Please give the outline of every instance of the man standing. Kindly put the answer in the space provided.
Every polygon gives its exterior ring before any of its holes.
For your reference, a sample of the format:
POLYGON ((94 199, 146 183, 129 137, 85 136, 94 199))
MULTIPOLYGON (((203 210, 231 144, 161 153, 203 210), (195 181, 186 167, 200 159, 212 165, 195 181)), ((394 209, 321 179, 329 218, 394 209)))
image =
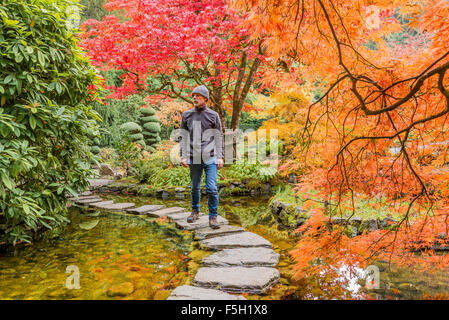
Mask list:
POLYGON ((181 144, 181 164, 185 167, 189 166, 190 170, 191 186, 191 200, 192 210, 191 215, 187 218, 187 222, 191 223, 195 221, 199 218, 200 208, 200 193, 202 174, 204 169, 206 177, 206 191, 208 195, 209 226, 214 229, 220 228, 217 220, 219 199, 217 185, 217 171, 223 167, 224 148, 221 122, 218 113, 205 106, 209 99, 209 91, 203 84, 195 88, 192 92, 194 108, 184 112, 182 116, 181 127, 183 134, 181 144))

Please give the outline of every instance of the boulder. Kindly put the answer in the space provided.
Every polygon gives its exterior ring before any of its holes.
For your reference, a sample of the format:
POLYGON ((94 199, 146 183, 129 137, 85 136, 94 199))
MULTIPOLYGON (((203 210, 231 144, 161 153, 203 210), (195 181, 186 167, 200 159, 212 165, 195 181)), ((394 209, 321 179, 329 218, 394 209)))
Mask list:
POLYGON ((100 176, 115 176, 115 172, 114 171, 110 165, 106 163, 101 163, 99 172, 100 176))

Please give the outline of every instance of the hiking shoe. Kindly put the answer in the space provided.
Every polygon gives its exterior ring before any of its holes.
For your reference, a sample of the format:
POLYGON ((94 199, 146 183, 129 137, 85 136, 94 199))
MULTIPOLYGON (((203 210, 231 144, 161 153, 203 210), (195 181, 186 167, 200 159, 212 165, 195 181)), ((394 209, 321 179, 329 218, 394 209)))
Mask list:
POLYGON ((195 210, 193 210, 190 215, 187 219, 188 224, 189 223, 193 223, 195 221, 199 219, 199 212, 195 210))
POLYGON ((217 217, 211 217, 213 218, 209 218, 209 224, 210 228, 215 229, 219 229, 220 227, 220 226, 217 220, 217 217))

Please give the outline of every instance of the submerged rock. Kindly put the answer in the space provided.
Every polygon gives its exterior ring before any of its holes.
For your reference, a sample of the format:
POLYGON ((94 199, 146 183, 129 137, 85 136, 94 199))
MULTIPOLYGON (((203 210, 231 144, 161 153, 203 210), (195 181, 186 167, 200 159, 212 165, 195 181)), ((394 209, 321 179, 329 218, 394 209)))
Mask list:
POLYGON ((122 297, 127 296, 133 293, 134 291, 134 285, 130 282, 124 282, 124 283, 117 285, 112 286, 108 288, 106 292, 107 296, 111 297, 122 296, 122 297))

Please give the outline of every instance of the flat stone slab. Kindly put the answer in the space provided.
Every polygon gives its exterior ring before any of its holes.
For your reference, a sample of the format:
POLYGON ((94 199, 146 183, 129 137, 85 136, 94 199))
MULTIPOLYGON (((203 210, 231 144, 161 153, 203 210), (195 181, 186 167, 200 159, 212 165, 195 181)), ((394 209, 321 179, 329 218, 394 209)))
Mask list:
POLYGON ((275 268, 261 267, 254 267, 250 268, 242 267, 204 267, 199 269, 193 281, 193 285, 197 286, 222 290, 232 292, 246 292, 259 294, 264 292, 279 281, 280 275, 279 271, 275 268))
POLYGON ((94 198, 85 199, 75 200, 75 203, 78 204, 84 204, 97 203, 105 200, 98 197, 94 197, 94 198))
POLYGON ((200 246, 215 250, 225 249, 240 248, 257 247, 261 247, 272 248, 272 244, 268 241, 262 237, 254 233, 248 232, 239 233, 218 237, 211 238, 200 241, 200 246))
MULTIPOLYGON (((190 216, 191 212, 181 212, 177 213, 169 214, 167 215, 170 219, 175 220, 185 220, 190 216)), ((204 213, 200 213, 200 217, 204 215, 204 213)))
POLYGON ((89 206, 92 207, 98 207, 99 205, 102 206, 100 205, 112 204, 114 203, 113 200, 106 200, 104 201, 92 203, 89 203, 89 206))
POLYGON ((170 214, 177 213, 185 211, 185 208, 177 207, 168 207, 170 208, 165 208, 163 209, 150 212, 147 212, 147 215, 153 217, 161 217, 166 216, 170 214))
POLYGON ((156 211, 162 209, 166 207, 163 205, 145 205, 137 208, 126 209, 128 212, 136 214, 145 214, 148 212, 156 211))
POLYGON ((224 249, 202 259, 203 265, 211 267, 228 267, 232 266, 255 267, 275 267, 278 263, 280 255, 271 249, 261 247, 259 248, 250 248, 228 249, 224 249))
POLYGON ((183 285, 178 287, 173 290, 167 300, 247 300, 242 296, 238 296, 229 294, 218 290, 202 288, 187 285, 183 285))
POLYGON ((98 198, 98 195, 88 195, 84 196, 80 195, 77 197, 71 197, 67 199, 73 201, 80 200, 91 199, 98 198))
POLYGON ((223 236, 231 234, 243 232, 245 231, 243 227, 228 225, 224 225, 217 229, 212 229, 208 227, 195 230, 195 234, 194 236, 195 240, 202 240, 211 238, 219 236, 223 236))
POLYGON ((134 207, 136 205, 133 203, 113 203, 109 204, 97 204, 97 207, 101 209, 115 211, 122 211, 128 208, 134 207))
MULTIPOLYGON (((197 229, 209 227, 209 216, 205 214, 202 217, 201 214, 199 219, 192 223, 187 223, 186 219, 180 220, 174 220, 178 227, 185 230, 195 230, 197 229)), ((227 225, 228 221, 224 218, 218 215, 217 220, 218 224, 223 225, 227 225)))

